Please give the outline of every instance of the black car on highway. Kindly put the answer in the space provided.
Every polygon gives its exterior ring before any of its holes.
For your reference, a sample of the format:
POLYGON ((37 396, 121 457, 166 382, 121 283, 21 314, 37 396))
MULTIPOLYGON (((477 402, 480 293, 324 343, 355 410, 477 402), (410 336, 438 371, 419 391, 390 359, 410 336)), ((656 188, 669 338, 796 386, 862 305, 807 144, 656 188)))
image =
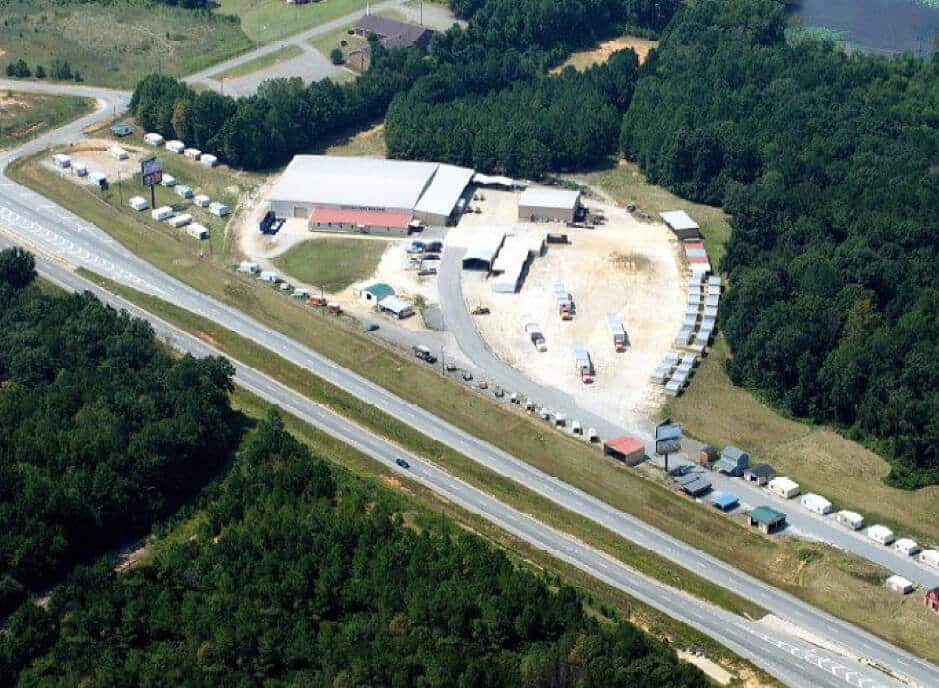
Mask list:
POLYGON ((394 462, 400 467, 404 469, 409 469, 410 467, 409 463, 406 460, 399 458, 394 462))

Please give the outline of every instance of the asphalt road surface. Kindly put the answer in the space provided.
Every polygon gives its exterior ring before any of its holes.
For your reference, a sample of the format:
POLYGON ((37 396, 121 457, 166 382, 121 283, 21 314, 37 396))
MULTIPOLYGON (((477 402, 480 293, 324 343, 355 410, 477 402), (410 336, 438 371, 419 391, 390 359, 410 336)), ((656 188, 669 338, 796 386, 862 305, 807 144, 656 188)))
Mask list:
MULTIPOLYGON (((895 674, 921 686, 939 686, 939 668, 924 661, 852 625, 835 618, 720 561, 625 514, 579 490, 540 471, 444 421, 239 312, 179 282, 129 252, 100 229, 35 193, 11 182, 0 171, 0 223, 13 239, 42 254, 72 265, 81 266, 119 282, 160 297, 206 317, 250 339, 453 448, 499 474, 507 476, 551 500, 676 563, 753 600, 776 615, 895 674)), ((808 682, 778 668, 772 672, 796 686, 826 685, 817 676, 808 682)), ((806 661, 795 653, 783 665, 795 673, 806 661)), ((60 139, 59 131, 33 142, 32 148, 60 139)), ((674 605, 668 613, 684 620, 681 610, 689 598, 679 597, 683 603, 674 605)), ((856 686, 854 675, 838 679, 856 686)), ((1 166, 11 158, 9 154, 0 158, 1 166)), ((875 685, 869 676, 863 687, 875 685)), ((740 646, 728 644, 736 652, 740 646)))
MULTIPOLYGON (((522 540, 712 637, 740 656, 746 658, 789 685, 834 688, 853 686, 860 688, 899 688, 903 684, 864 662, 840 654, 763 623, 750 621, 709 604, 633 571, 616 560, 507 506, 499 501, 289 389, 255 370, 234 360, 237 384, 380 462, 392 470, 421 483, 451 502, 482 517, 522 540), (410 466, 406 470, 395 463, 401 458, 410 466)), ((157 335, 180 350, 197 356, 223 355, 200 340, 151 315, 56 264, 41 260, 38 267, 43 276, 66 289, 93 291, 102 301, 150 321, 157 335)), ((0 245, 11 245, 9 240, 0 238, 0 245)))
MULTIPOLYGON (((444 251, 438 276, 440 303, 447 329, 465 359, 469 360, 477 374, 511 392, 521 392, 541 406, 566 414, 570 422, 578 419, 584 428, 593 427, 605 439, 626 434, 638 434, 646 443, 647 455, 655 457, 654 428, 652 424, 638 430, 624 428, 605 418, 579 407, 570 395, 558 389, 537 383, 503 361, 486 345, 466 307, 462 291, 462 259, 466 249, 450 247, 444 251)), ((737 495, 743 505, 753 506, 768 505, 786 513, 789 530, 810 538, 822 541, 866 559, 927 588, 939 586, 939 571, 920 563, 913 558, 871 541, 863 531, 852 531, 837 523, 832 515, 822 516, 808 511, 801 506, 798 499, 786 500, 741 479, 701 469, 704 477, 711 481, 715 491, 728 491, 737 495)), ((670 467, 689 463, 688 454, 697 454, 703 444, 686 438, 684 451, 670 460, 670 467)), ((662 464, 663 460, 657 457, 656 462, 662 464)))

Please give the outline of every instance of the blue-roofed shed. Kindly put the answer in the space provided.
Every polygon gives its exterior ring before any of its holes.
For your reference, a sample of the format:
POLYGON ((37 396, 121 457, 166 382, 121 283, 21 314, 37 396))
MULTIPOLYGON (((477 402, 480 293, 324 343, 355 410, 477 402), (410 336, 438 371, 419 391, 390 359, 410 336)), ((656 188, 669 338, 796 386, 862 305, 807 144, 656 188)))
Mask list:
POLYGON ((723 511, 727 511, 736 507, 739 503, 737 496, 728 492, 716 492, 710 499, 713 506, 723 511))
POLYGON ((723 449, 720 458, 716 465, 716 469, 721 472, 737 477, 742 476, 744 471, 749 465, 749 455, 739 448, 732 446, 728 446, 723 449))

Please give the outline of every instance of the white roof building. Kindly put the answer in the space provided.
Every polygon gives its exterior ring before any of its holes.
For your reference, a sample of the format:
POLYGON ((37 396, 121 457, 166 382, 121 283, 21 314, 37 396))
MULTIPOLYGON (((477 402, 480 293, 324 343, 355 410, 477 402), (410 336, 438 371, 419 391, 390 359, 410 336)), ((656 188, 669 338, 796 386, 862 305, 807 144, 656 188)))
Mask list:
POLYGON ((533 186, 527 188, 521 195, 518 202, 518 216, 520 220, 554 220, 573 221, 580 204, 581 192, 572 190, 533 186))
POLYGON ((894 544, 894 549, 898 552, 907 556, 914 556, 919 553, 921 549, 917 542, 909 538, 898 538, 894 544))
POLYGON ((873 525, 867 529, 867 534, 870 539, 882 544, 891 544, 894 540, 894 534, 892 530, 882 525, 873 525))
POLYGON ((824 515, 830 513, 832 510, 832 506, 831 502, 822 496, 814 493, 806 493, 801 498, 801 504, 810 511, 824 515))
POLYGON ((506 237, 505 232, 494 232, 478 236, 474 242, 467 250, 462 260, 463 269, 476 269, 483 268, 491 270, 498 254, 505 241, 506 237))

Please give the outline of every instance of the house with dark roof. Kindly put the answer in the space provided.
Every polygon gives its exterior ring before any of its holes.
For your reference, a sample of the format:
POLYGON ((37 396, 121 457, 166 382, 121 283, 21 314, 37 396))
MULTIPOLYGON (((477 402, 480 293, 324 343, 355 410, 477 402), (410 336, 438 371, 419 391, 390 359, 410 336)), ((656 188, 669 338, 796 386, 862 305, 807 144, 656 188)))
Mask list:
MULTIPOLYGON (((387 49, 402 48, 416 48, 422 51, 427 51, 434 31, 429 28, 372 14, 366 14, 359 19, 353 27, 353 34, 365 38, 374 35, 378 38, 381 45, 387 49)), ((353 67, 363 72, 368 69, 370 58, 370 47, 366 45, 351 52, 348 57, 348 63, 353 67)))

